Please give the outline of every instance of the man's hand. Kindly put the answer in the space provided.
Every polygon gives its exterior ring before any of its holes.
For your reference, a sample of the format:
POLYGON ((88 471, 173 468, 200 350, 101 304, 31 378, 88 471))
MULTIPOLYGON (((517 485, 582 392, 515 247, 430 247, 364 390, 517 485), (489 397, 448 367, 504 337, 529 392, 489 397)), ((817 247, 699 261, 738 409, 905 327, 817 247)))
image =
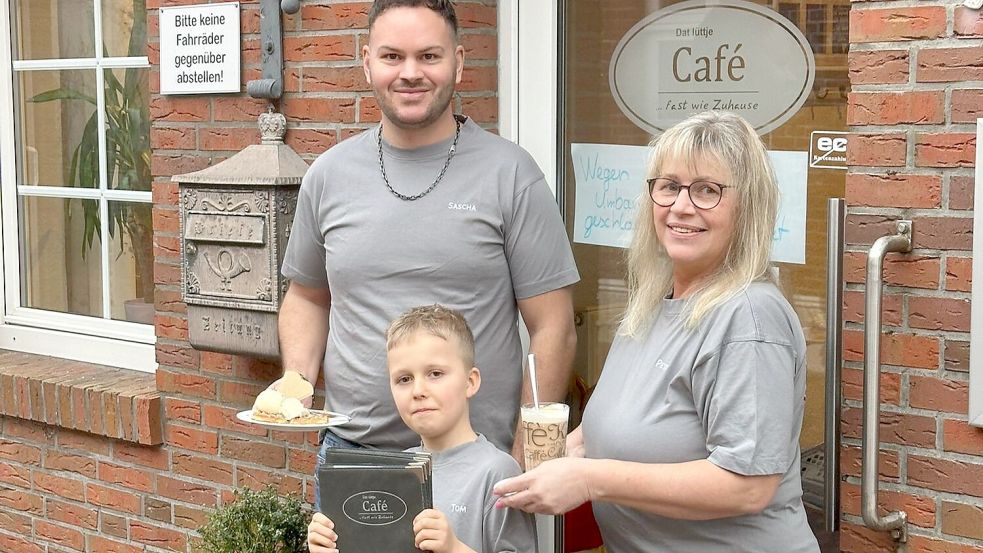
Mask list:
POLYGON ((337 536, 333 529, 334 525, 330 519, 321 513, 315 513, 313 516, 308 528, 308 548, 311 553, 339 553, 337 547, 337 536))
POLYGON ((428 509, 423 511, 414 519, 413 526, 415 537, 415 546, 420 549, 434 553, 476 553, 457 539, 445 515, 437 509, 428 509))
MULTIPOLYGON (((313 394, 303 398, 298 398, 304 406, 306 408, 310 409, 313 404, 313 394)), ((283 376, 275 381, 269 385, 267 389, 275 390, 280 392, 279 385, 283 382, 285 377, 283 376)), ((288 372, 294 372, 296 373, 306 380, 306 377, 301 373, 297 371, 285 371, 285 375, 288 372)))

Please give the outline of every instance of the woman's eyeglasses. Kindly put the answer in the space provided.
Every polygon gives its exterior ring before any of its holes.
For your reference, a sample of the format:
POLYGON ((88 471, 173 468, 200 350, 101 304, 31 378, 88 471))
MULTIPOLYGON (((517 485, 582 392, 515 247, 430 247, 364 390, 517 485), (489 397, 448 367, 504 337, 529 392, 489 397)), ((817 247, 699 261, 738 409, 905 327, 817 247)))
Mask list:
POLYGON ((717 206, 720 202, 724 188, 728 188, 729 186, 706 180, 694 181, 688 185, 683 185, 673 179, 664 177, 647 178, 651 200, 656 204, 662 207, 671 207, 676 201, 682 189, 686 189, 691 203, 699 209, 708 210, 717 206))

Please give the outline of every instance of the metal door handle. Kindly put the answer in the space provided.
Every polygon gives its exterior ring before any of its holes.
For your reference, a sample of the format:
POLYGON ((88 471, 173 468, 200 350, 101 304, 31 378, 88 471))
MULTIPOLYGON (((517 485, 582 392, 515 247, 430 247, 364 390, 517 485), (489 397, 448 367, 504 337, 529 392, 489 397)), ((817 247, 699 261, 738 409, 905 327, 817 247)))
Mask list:
POLYGON ((840 474, 839 467, 841 388, 843 305, 843 270, 842 265, 845 223, 845 199, 831 197, 828 201, 827 286, 825 417, 824 432, 824 523, 826 532, 836 532, 839 528, 839 496, 840 474))
POLYGON ((912 222, 908 220, 897 221, 897 234, 881 237, 874 242, 868 254, 865 290, 864 369, 863 429, 862 448, 862 514, 865 525, 874 530, 891 532, 894 539, 903 542, 907 541, 907 513, 903 511, 892 511, 882 517, 878 515, 879 407, 880 339, 882 279, 883 259, 888 252, 909 252, 912 248, 912 222))

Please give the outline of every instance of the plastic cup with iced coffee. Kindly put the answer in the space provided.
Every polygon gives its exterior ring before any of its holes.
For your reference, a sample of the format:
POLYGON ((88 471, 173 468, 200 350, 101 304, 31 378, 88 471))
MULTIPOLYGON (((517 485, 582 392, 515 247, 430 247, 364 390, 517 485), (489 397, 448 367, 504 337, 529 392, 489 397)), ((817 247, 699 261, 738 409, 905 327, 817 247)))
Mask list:
POLYGON ((522 434, 525 466, 526 470, 532 470, 545 461, 565 456, 565 451, 568 423, 569 406, 563 403, 543 402, 537 406, 533 403, 523 404, 521 408, 521 430, 522 434))

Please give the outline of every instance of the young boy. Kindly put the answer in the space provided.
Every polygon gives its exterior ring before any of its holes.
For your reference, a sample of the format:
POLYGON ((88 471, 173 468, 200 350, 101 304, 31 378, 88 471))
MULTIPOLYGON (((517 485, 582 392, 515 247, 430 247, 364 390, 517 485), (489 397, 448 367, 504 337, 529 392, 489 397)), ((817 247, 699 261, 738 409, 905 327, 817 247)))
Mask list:
MULTIPOLYGON (((474 365, 474 341, 471 331, 462 315, 439 305, 411 309, 390 324, 387 334, 387 352, 390 386, 397 409, 404 422, 421 437, 422 445, 409 451, 427 451, 432 453, 434 508, 419 513, 414 520, 415 544, 419 549, 436 553, 535 553, 534 521, 530 515, 511 509, 496 509, 491 487, 501 479, 517 475, 521 472, 514 459, 474 432, 470 423, 468 401, 480 388, 480 372, 474 365)), ((337 553, 333 523, 323 514, 316 512, 309 526, 308 545, 311 553, 337 553)))

